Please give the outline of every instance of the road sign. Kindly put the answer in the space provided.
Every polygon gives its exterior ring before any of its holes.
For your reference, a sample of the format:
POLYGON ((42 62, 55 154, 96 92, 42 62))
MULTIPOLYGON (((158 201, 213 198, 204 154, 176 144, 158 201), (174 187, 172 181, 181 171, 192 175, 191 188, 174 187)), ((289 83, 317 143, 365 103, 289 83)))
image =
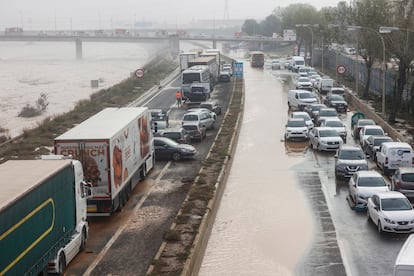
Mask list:
POLYGON ((338 65, 336 70, 338 74, 342 75, 346 73, 346 66, 344 65, 338 65))
POLYGON ((244 76, 243 75, 243 62, 235 62, 234 65, 234 75, 240 77, 244 76))
POLYGON ((284 29, 283 32, 283 37, 284 41, 296 41, 296 30, 290 29, 284 29))
POLYGON ((141 78, 144 77, 144 69, 138 69, 135 71, 135 75, 137 78, 141 78))

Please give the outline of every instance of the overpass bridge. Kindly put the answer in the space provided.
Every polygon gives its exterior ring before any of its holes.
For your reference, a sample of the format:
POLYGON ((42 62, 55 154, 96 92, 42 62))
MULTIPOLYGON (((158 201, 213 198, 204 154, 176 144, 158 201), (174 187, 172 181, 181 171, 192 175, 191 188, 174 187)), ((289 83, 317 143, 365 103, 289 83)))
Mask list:
POLYGON ((95 42, 138 43, 148 43, 160 41, 168 42, 172 54, 176 55, 180 52, 179 43, 181 41, 208 41, 212 42, 212 48, 216 48, 217 42, 255 42, 260 44, 261 49, 263 49, 263 44, 268 43, 279 45, 291 44, 295 41, 284 41, 283 38, 257 37, 253 36, 249 37, 239 37, 219 35, 198 35, 192 36, 188 35, 184 36, 170 35, 161 36, 157 35, 152 36, 148 35, 98 35, 70 35, 60 34, 48 35, 47 33, 35 34, 22 34, 6 34, 0 35, 0 41, 16 41, 39 42, 74 42, 76 49, 76 58, 82 59, 82 42, 95 42))

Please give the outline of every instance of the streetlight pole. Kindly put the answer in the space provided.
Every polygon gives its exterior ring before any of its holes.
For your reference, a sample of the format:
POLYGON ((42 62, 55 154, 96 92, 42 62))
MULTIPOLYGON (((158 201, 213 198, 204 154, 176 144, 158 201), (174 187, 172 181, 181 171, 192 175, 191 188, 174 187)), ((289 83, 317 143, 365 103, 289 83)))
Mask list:
POLYGON ((375 30, 369 27, 361 26, 347 26, 347 29, 350 30, 358 30, 363 29, 368 30, 374 33, 380 38, 382 45, 383 64, 384 68, 382 74, 382 114, 385 118, 385 76, 386 68, 385 49, 385 43, 383 38, 378 31, 375 30))

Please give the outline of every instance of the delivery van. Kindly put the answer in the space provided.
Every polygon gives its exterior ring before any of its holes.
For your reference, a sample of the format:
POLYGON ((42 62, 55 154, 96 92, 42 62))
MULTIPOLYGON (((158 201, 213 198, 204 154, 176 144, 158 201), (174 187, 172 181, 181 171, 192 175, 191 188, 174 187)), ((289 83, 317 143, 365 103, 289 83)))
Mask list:
POLYGON ((411 234, 407 239, 400 250, 395 262, 393 275, 396 276, 410 276, 414 275, 414 234, 411 234))
POLYGON ((382 170, 384 175, 388 175, 394 172, 397 168, 402 167, 414 167, 414 153, 412 147, 408 143, 402 142, 385 142, 381 144, 381 146, 376 154, 377 162, 377 166, 382 170))

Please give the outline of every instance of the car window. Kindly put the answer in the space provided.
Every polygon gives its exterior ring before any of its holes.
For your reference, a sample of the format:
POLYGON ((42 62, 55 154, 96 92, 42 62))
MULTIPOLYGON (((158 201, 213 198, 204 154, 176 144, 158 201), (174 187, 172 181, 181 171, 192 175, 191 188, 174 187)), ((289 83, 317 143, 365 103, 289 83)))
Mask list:
POLYGON ((414 173, 404 173, 400 175, 402 176, 401 177, 402 181, 407 182, 414 182, 414 173))
POLYGON ((360 150, 341 150, 339 153, 338 157, 339 159, 352 160, 364 160, 365 158, 365 154, 360 150))
POLYGON ((199 119, 200 118, 196 115, 190 114, 186 114, 188 115, 184 115, 184 121, 198 121, 199 119))
POLYGON ((287 126, 290 127, 304 127, 306 126, 305 121, 295 120, 291 120, 290 122, 289 120, 287 126))
POLYGON ((365 131, 365 135, 382 135, 384 134, 383 130, 379 129, 366 129, 365 131))
POLYGON ((300 99, 308 99, 313 98, 317 99, 316 98, 313 94, 309 93, 300 93, 299 95, 300 99))
POLYGON ((196 130, 197 130, 197 126, 195 125, 183 125, 183 128, 189 131, 196 130))
POLYGON ((383 212, 384 211, 394 211, 407 210, 411 210, 412 208, 411 204, 410 203, 407 199, 403 198, 386 198, 381 200, 381 204, 383 212))
POLYGON ((385 186, 387 185, 385 181, 382 177, 376 177, 372 176, 374 177, 360 177, 358 181, 358 186, 365 187, 378 187, 385 186))
POLYGON ((176 139, 181 138, 181 135, 179 133, 173 132, 169 132, 171 133, 164 133, 163 137, 164 136, 172 139, 176 139))
POLYGON ((320 137, 337 137, 338 135, 338 133, 334 130, 330 130, 326 129, 328 130, 320 130, 319 133, 320 137))
POLYGON ((343 126, 342 122, 338 121, 325 121, 325 126, 330 127, 343 127, 343 126))

